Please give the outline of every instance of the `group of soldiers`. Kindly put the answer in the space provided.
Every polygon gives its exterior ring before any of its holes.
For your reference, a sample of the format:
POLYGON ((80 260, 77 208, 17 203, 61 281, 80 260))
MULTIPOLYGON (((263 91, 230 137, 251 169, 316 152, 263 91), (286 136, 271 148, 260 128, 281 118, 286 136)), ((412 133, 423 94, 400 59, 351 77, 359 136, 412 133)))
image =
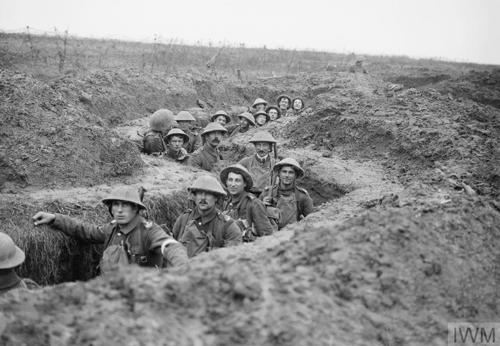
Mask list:
MULTIPOLYGON (((313 212, 313 202, 307 191, 296 184, 296 180, 304 175, 304 171, 296 160, 289 157, 278 161, 276 154, 276 141, 268 131, 258 131, 250 140, 255 149, 255 153, 221 170, 217 178, 213 174, 214 168, 221 160, 217 147, 230 131, 218 119, 223 113, 218 111, 211 117, 212 121, 198 134, 191 132, 191 124, 196 119, 187 111, 179 112, 174 120, 169 110, 156 111, 151 118, 150 125, 171 126, 159 144, 145 145, 155 153, 195 166, 212 173, 199 176, 188 189, 194 207, 180 214, 170 233, 144 216, 143 190, 121 188, 102 200, 113 220, 104 226, 89 224, 58 213, 38 212, 32 217, 35 225, 49 225, 53 229, 62 231, 67 235, 87 242, 104 245, 100 266, 101 273, 109 272, 119 266, 134 264, 147 267, 174 267, 181 271, 185 270, 191 257, 210 250, 234 245, 276 232, 287 225, 298 221, 313 212)), ((19 278, 14 269, 24 262, 24 254, 8 235, 0 233, 0 293, 17 287, 31 288, 37 285, 32 280, 19 278)), ((259 107, 267 106, 264 100, 258 98, 252 107, 256 115, 260 112, 259 107)), ((279 98, 280 107, 296 103, 285 95, 279 98)), ((239 118, 254 120, 251 112, 244 112, 239 118)), ((240 122, 237 132, 246 127, 240 122)))

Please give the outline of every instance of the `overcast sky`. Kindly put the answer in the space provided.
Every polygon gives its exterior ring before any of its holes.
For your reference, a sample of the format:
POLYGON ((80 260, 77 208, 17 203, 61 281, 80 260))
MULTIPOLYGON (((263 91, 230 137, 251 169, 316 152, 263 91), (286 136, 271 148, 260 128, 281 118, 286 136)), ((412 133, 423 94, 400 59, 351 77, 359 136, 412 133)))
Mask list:
POLYGON ((138 1, 120 0, 0 0, 0 29, 7 31, 23 31, 26 25, 40 31, 67 30, 73 35, 152 41, 155 34, 166 41, 171 38, 180 39, 187 43, 206 42, 239 44, 244 43, 248 46, 259 46, 293 48, 308 48, 346 53, 397 55, 407 55, 413 57, 428 57, 459 61, 500 64, 500 0, 312 0, 296 1, 250 0, 243 1, 231 0, 144 0, 138 1))

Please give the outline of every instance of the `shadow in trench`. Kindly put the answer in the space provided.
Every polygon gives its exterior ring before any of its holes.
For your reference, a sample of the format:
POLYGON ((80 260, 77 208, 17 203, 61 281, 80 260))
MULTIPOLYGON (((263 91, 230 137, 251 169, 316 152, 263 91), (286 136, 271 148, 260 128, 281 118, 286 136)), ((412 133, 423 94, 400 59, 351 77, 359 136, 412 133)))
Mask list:
POLYGON ((334 182, 328 182, 313 176, 307 176, 307 175, 298 182, 298 186, 302 187, 306 189, 313 200, 313 204, 316 206, 329 201, 333 199, 339 198, 352 191, 352 189, 338 184, 334 182))

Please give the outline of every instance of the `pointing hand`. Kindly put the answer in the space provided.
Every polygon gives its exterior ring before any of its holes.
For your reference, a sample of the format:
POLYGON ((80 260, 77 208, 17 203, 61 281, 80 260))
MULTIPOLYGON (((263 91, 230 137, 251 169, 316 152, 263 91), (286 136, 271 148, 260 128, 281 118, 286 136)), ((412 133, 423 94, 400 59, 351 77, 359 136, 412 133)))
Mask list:
POLYGON ((37 212, 32 218, 33 221, 35 226, 51 223, 55 219, 55 215, 51 213, 41 212, 37 212))

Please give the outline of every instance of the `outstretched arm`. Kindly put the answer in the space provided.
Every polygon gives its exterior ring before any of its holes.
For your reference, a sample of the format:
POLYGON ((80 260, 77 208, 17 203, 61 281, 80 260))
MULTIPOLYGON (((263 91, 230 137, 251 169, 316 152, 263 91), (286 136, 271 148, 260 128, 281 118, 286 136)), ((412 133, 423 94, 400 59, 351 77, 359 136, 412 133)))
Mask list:
POLYGON ((98 227, 94 225, 84 223, 80 221, 61 214, 55 214, 43 212, 37 212, 32 218, 34 222, 35 226, 46 224, 51 226, 56 229, 60 230, 69 236, 93 243, 105 243, 111 229, 108 230, 103 227, 98 227))

